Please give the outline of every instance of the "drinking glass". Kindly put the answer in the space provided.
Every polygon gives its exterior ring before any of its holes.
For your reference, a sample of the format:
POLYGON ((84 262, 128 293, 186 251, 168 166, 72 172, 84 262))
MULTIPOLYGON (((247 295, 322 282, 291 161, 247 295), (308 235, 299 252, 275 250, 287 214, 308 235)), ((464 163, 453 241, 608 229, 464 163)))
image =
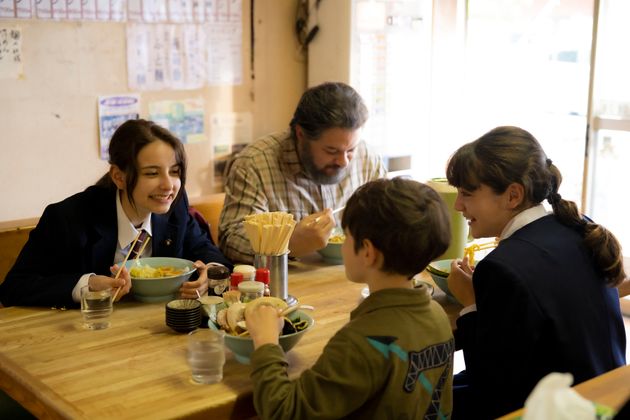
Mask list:
POLYGON ((209 329, 198 329, 189 333, 188 346, 188 360, 192 373, 192 378, 196 383, 209 384, 220 382, 223 377, 223 367, 225 363, 224 342, 224 331, 217 331, 209 329))
POLYGON ((81 288, 81 311, 85 328, 94 330, 107 329, 110 325, 110 316, 113 310, 112 301, 112 289, 98 290, 99 291, 90 290, 89 286, 85 286, 81 288))

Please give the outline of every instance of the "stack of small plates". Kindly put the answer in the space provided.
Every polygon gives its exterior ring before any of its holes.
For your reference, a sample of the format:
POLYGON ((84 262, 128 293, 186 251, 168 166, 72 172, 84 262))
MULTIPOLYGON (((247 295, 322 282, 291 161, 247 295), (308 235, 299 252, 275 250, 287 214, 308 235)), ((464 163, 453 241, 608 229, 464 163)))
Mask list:
POLYGON ((178 332, 185 333, 192 331, 198 328, 200 325, 202 317, 201 304, 199 301, 191 299, 178 299, 170 301, 166 305, 166 310, 165 314, 166 318, 166 325, 178 332))

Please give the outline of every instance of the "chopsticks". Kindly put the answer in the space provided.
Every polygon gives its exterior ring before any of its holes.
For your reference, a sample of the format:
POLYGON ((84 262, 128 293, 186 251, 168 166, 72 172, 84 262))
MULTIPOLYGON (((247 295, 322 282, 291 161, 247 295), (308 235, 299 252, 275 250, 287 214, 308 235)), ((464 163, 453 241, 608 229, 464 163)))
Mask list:
POLYGON ((243 224, 246 234, 255 253, 262 255, 281 255, 288 252, 288 243, 296 223, 292 214, 281 212, 269 212, 250 215, 246 216, 243 224))
MULTIPOLYGON (((117 272, 114 278, 116 280, 118 279, 121 273, 123 268, 128 260, 136 244, 140 237, 142 232, 140 231, 130 246, 128 251, 117 272)), ((140 249, 134 259, 138 259, 142 254, 145 249, 151 238, 148 234, 145 240, 140 249)), ((117 287, 114 295, 111 302, 114 302, 120 290, 120 287, 117 287)))
MULTIPOLYGON (((334 210, 333 210, 331 214, 333 215, 343 210, 344 210, 345 206, 341 206, 343 207, 338 208, 334 210)), ((313 223, 317 223, 320 219, 323 216, 318 216, 314 221, 313 223)))
POLYGON ((294 304, 296 305, 289 306, 280 312, 278 313, 279 317, 283 317, 289 314, 298 309, 314 310, 315 308, 314 307, 310 305, 300 304, 294 304))

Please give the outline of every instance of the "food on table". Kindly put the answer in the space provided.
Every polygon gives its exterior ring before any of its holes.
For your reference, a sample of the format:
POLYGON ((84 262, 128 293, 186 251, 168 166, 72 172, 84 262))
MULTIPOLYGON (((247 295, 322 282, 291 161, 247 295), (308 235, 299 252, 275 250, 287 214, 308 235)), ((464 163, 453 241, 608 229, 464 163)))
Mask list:
POLYGON ((190 270, 187 268, 178 268, 170 266, 162 266, 154 267, 143 265, 138 265, 130 268, 130 276, 136 278, 151 278, 170 277, 179 275, 190 270))
POLYGON ((332 234, 328 241, 329 243, 340 244, 344 242, 345 240, 345 235, 343 234, 332 234))
MULTIPOLYGON (((260 305, 267 305, 275 307, 280 310, 282 310, 288 307, 287 303, 283 300, 275 297, 263 297, 251 301, 247 303, 238 302, 231 305, 227 308, 218 311, 216 319, 216 324, 223 330, 232 335, 246 335, 247 331, 245 319, 247 318, 247 314, 260 305)), ((298 319, 293 321, 286 317, 284 318, 279 318, 283 324, 281 335, 288 334, 303 330, 308 327, 308 321, 298 319)))
POLYGON ((240 302, 241 296, 241 292, 237 290, 230 290, 223 293, 223 299, 227 307, 231 306, 233 304, 240 302))

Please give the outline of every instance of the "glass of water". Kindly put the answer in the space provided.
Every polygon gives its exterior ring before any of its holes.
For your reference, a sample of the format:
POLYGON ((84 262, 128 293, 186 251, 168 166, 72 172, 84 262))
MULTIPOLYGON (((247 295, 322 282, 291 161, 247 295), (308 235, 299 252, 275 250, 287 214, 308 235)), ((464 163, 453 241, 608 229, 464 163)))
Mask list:
POLYGON ((223 377, 223 367, 225 363, 224 342, 224 332, 207 329, 198 329, 189 333, 188 344, 188 362, 191 368, 193 380, 198 383, 209 384, 220 382, 223 377))
POLYGON ((110 326, 110 316, 113 310, 112 301, 112 289, 98 290, 99 291, 90 290, 88 285, 81 288, 81 311, 85 328, 94 330, 105 329, 110 326))

